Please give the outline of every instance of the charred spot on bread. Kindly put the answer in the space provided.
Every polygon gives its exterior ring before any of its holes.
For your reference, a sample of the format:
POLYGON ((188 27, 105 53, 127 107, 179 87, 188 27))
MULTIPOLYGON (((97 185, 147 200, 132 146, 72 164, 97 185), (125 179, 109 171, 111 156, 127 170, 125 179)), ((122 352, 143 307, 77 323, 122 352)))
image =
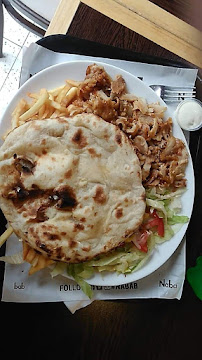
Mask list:
POLYGON ((35 219, 33 219, 37 222, 44 222, 48 220, 49 219, 47 215, 46 216, 46 212, 47 206, 43 205, 42 204, 39 208, 38 210, 37 208, 37 213, 35 219))
POLYGON ((68 244, 69 242, 69 247, 71 248, 75 248, 77 246, 77 242, 72 239, 69 239, 68 244))
POLYGON ((122 137, 121 133, 117 133, 115 136, 115 140, 120 146, 122 143, 122 137))
POLYGON ((86 137, 83 134, 83 133, 82 129, 78 129, 75 133, 73 137, 72 136, 72 141, 77 144, 79 148, 83 148, 84 147, 88 144, 87 141, 86 137))
POLYGON ((24 205, 33 201, 39 198, 41 201, 41 206, 38 208, 37 213, 35 220, 41 222, 46 220, 49 218, 45 214, 45 210, 49 207, 55 205, 57 209, 61 209, 64 210, 69 211, 77 206, 77 202, 75 193, 73 189, 67 185, 64 185, 59 188, 55 189, 40 189, 37 185, 33 184, 31 189, 26 189, 20 180, 15 184, 5 192, 3 196, 8 199, 12 201, 14 206, 17 208, 22 208, 24 211, 24 205))
POLYGON ((69 171, 68 169, 64 175, 66 179, 67 179, 71 178, 72 174, 72 169, 69 169, 69 171))
POLYGON ((123 215, 123 209, 121 208, 117 208, 115 212, 115 215, 117 219, 121 218, 123 215))
POLYGON ((54 240, 52 241, 56 240, 60 240, 60 236, 57 234, 56 234, 49 232, 45 231, 44 233, 43 231, 43 235, 49 240, 54 240))
POLYGON ((94 201, 102 205, 106 202, 107 199, 102 186, 97 186, 96 189, 95 195, 93 197, 94 201))
POLYGON ((32 174, 33 172, 34 166, 35 168, 35 163, 30 160, 24 156, 17 156, 17 154, 15 154, 13 155, 14 159, 14 165, 16 169, 19 173, 28 174, 32 174))
POLYGON ((97 158, 101 157, 101 154, 98 154, 94 148, 88 148, 88 151, 92 158, 99 157, 97 158))
POLYGON ((84 230, 84 225, 79 223, 75 224, 74 225, 74 231, 73 229, 74 233, 76 231, 80 231, 84 230))
POLYGON ((69 210, 74 208, 77 206, 77 202, 76 197, 74 190, 70 186, 66 185, 64 185, 62 186, 56 190, 54 190, 54 194, 59 197, 58 198, 58 199, 56 207, 59 209, 65 209, 69 210))
POLYGON ((47 245, 46 246, 45 242, 43 242, 40 240, 36 240, 36 245, 42 250, 46 253, 48 254, 46 255, 51 255, 51 249, 49 249, 47 245))

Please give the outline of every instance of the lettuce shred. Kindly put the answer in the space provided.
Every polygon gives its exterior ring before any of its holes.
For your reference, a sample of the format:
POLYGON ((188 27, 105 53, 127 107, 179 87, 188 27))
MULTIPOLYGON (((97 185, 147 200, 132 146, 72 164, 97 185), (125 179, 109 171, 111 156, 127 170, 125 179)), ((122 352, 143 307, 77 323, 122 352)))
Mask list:
POLYGON ((20 252, 13 255, 3 256, 0 257, 0 261, 2 261, 9 264, 19 265, 23 263, 24 263, 23 255, 22 252, 20 252))

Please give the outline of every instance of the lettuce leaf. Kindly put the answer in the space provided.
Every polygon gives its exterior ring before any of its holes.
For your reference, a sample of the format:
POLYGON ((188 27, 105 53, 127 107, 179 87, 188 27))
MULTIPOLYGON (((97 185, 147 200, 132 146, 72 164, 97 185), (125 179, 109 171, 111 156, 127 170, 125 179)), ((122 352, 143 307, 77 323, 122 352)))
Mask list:
POLYGON ((160 244, 171 239, 174 235, 175 233, 173 229, 172 230, 171 226, 166 225, 164 231, 164 237, 159 236, 157 233, 153 233, 151 236, 153 240, 156 244, 160 244))
POLYGON ((85 265, 85 263, 77 264, 70 264, 59 262, 54 266, 54 267, 50 273, 52 277, 54 277, 58 275, 63 275, 65 272, 78 283, 84 293, 91 299, 93 295, 93 293, 91 287, 84 279, 90 278, 93 274, 94 272, 93 268, 89 268, 91 267, 85 265))
POLYGON ((167 212, 163 201, 159 200, 155 200, 149 199, 146 198, 146 205, 163 213, 165 222, 167 223, 167 212))
POLYGON ((146 190, 146 197, 149 199, 157 200, 155 199, 162 200, 170 199, 174 198, 179 197, 186 191, 186 188, 179 188, 178 190, 174 191, 164 191, 164 193, 158 193, 156 188, 153 188, 149 190, 146 190))
POLYGON ((182 216, 174 215, 173 216, 168 218, 168 224, 170 225, 174 225, 179 223, 183 224, 188 222, 189 220, 190 219, 186 216, 182 216))
POLYGON ((52 277, 54 277, 58 275, 62 275, 66 270, 67 263, 66 265, 66 263, 58 262, 57 262, 53 269, 52 269, 50 273, 52 277))
POLYGON ((0 257, 0 261, 2 261, 9 264, 14 264, 16 265, 24 263, 26 261, 24 261, 22 252, 18 252, 20 253, 17 253, 13 255, 6 256, 2 256, 0 257))
POLYGON ((91 299, 93 295, 93 292, 90 285, 86 282, 82 276, 82 272, 83 273, 85 269, 85 265, 82 263, 78 264, 70 264, 66 266, 66 270, 68 275, 74 279, 79 285, 84 293, 85 294, 91 299))
POLYGON ((81 277, 77 275, 75 275, 74 278, 77 283, 78 283, 81 288, 81 289, 87 297, 89 297, 90 300, 93 296, 93 292, 90 285, 81 277))

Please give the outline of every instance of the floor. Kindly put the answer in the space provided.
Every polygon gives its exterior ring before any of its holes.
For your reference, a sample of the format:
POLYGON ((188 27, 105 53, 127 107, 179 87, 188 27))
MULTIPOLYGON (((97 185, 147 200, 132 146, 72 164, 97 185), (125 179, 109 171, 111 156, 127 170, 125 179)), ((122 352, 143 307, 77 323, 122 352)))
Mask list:
POLYGON ((32 42, 36 42, 40 37, 30 32, 18 23, 9 15, 4 8, 4 27, 3 50, 3 58, 0 58, 0 119, 2 113, 19 87, 19 83, 23 51, 23 47, 28 47, 32 42))

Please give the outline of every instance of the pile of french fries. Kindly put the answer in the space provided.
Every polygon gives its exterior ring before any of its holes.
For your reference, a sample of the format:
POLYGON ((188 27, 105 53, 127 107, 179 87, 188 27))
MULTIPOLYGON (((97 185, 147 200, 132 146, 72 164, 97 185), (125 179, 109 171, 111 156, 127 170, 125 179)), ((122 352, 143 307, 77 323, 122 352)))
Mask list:
POLYGON ((66 80, 65 84, 52 90, 42 89, 37 93, 29 93, 27 94, 30 99, 32 99, 31 103, 30 103, 24 99, 20 100, 12 114, 12 119, 11 121, 13 129, 21 125, 27 121, 37 119, 41 120, 51 118, 55 118, 63 116, 68 115, 68 107, 72 102, 78 95, 78 87, 80 82, 72 80, 66 80))

